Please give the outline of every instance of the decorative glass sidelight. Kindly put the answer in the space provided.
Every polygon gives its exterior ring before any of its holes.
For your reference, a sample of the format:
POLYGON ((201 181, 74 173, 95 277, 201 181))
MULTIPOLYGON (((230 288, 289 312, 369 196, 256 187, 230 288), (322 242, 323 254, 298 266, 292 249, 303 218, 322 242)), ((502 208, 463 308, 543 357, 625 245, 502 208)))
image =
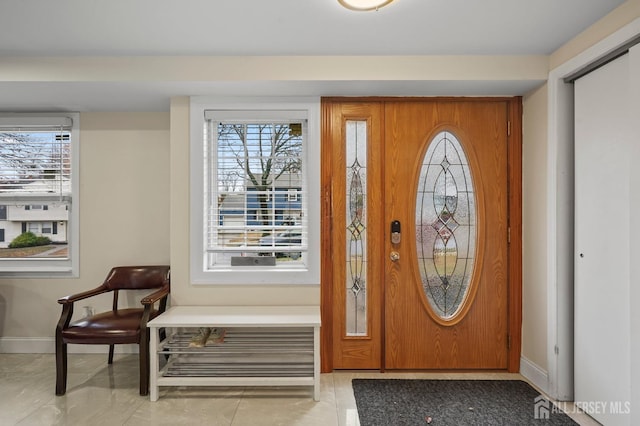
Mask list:
POLYGON ((448 320, 454 317, 463 304, 469 291, 476 249, 476 213, 473 181, 465 152, 457 139, 451 132, 444 131, 437 134, 430 143, 423 159, 417 191, 416 220, 417 255, 423 290, 433 312, 443 320, 448 320))
POLYGON ((346 269, 346 336, 367 336, 367 323, 366 268, 367 259, 366 240, 366 209, 367 134, 367 121, 346 121, 346 128, 346 269))

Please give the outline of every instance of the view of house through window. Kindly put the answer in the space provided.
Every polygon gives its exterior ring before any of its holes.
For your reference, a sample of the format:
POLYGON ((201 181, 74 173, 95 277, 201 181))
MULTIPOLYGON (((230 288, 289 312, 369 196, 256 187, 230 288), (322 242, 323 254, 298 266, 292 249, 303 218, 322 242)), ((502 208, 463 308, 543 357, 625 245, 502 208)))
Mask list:
POLYGON ((303 149, 306 130, 306 121, 279 121, 225 122, 211 119, 207 122, 209 170, 207 194, 209 198, 207 203, 208 237, 206 243, 210 269, 219 266, 250 266, 255 265, 270 266, 302 262, 306 252, 306 228, 303 169, 303 149))
POLYGON ((49 258, 64 259, 68 258, 68 236, 69 208, 71 201, 71 158, 70 127, 63 124, 58 126, 0 126, 0 235, 3 237, 0 242, 0 259, 44 259, 49 258))

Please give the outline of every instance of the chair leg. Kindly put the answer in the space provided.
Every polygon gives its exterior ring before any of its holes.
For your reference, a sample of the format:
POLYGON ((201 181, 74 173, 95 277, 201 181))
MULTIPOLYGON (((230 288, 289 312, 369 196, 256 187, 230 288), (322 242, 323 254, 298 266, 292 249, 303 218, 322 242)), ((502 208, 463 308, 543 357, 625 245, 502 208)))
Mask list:
POLYGON ((145 396, 149 394, 149 377, 150 371, 149 348, 149 336, 148 332, 142 332, 140 337, 139 352, 140 383, 140 395, 145 396))
POLYGON ((113 362, 114 353, 114 349, 115 345, 114 344, 110 344, 112 345, 109 345, 108 364, 112 364, 113 362))
POLYGON ((62 340, 61 336, 56 335, 56 395, 60 396, 66 394, 67 378, 67 345, 62 340))

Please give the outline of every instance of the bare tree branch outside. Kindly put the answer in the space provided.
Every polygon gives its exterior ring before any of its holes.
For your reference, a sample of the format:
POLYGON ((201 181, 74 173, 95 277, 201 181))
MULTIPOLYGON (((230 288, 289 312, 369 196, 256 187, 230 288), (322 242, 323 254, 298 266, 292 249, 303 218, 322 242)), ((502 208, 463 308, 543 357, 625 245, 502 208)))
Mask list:
POLYGON ((286 175, 296 175, 301 173, 302 162, 301 158, 302 146, 301 126, 297 124, 281 123, 259 124, 222 124, 218 125, 218 191, 223 196, 232 192, 254 190, 260 205, 257 221, 265 227, 274 225, 273 209, 270 202, 277 180, 286 175))
POLYGON ((52 132, 41 133, 1 132, 0 137, 0 190, 15 187, 21 188, 26 185, 43 179, 70 178, 70 147, 68 143, 68 134, 50 133, 52 132))

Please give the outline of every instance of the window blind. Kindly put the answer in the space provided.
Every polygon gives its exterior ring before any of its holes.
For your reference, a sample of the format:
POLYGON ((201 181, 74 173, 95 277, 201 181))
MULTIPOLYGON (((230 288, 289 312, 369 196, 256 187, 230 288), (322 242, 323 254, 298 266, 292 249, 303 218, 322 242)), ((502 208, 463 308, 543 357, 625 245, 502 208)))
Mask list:
POLYGON ((71 156, 70 133, 73 123, 70 117, 0 117, 0 200, 7 202, 18 202, 30 199, 45 201, 71 201, 71 156))
POLYGON ((297 260, 307 252, 306 191, 303 169, 303 153, 307 122, 294 113, 287 114, 287 119, 282 120, 282 111, 278 111, 279 121, 262 111, 259 117, 238 119, 237 114, 220 111, 216 114, 206 114, 209 142, 206 155, 209 164, 206 250, 210 257, 210 265, 227 265, 233 256, 275 256, 280 261, 297 260))

